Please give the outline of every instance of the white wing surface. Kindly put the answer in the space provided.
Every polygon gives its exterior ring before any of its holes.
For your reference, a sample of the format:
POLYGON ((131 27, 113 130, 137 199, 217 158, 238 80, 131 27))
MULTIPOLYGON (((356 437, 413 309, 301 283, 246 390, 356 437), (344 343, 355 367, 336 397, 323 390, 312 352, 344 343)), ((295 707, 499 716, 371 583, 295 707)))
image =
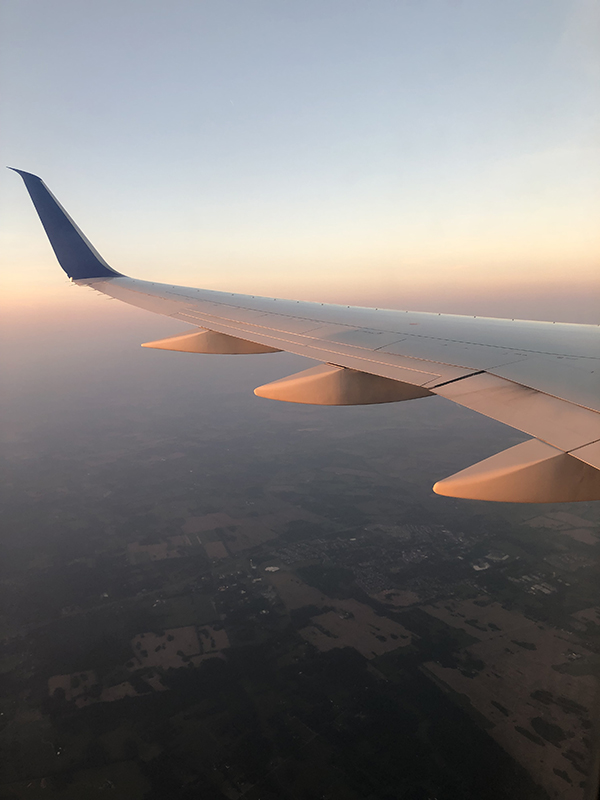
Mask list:
POLYGON ((448 496, 517 502, 561 502, 600 499, 600 326, 509 320, 364 308, 285 300, 189 288, 134 279, 116 272, 104 261, 38 177, 16 169, 21 174, 61 266, 74 283, 87 286, 129 304, 172 317, 193 326, 179 335, 143 346, 197 353, 267 353, 285 350, 323 363, 319 366, 256 389, 258 396, 292 402, 338 405, 392 402, 437 394, 535 437, 435 484, 434 491, 448 496))

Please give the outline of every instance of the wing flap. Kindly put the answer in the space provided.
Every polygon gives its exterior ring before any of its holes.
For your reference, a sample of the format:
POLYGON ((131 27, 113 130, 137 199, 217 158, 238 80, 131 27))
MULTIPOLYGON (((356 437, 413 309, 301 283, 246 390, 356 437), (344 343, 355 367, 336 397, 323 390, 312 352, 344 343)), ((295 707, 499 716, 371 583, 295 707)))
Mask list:
POLYGON ((579 448, 571 452, 571 455, 577 458, 590 466, 600 470, 600 441, 598 441, 580 448, 579 448))
POLYGON ((490 371, 499 376, 528 386, 541 392, 558 397, 568 396, 571 401, 592 410, 600 412, 600 370, 597 358, 582 358, 559 356, 551 354, 531 354, 526 358, 494 367, 490 371))
POLYGON ((433 389, 435 393, 461 405, 532 435, 563 451, 570 451, 600 439, 600 414, 494 375, 482 373, 433 389))

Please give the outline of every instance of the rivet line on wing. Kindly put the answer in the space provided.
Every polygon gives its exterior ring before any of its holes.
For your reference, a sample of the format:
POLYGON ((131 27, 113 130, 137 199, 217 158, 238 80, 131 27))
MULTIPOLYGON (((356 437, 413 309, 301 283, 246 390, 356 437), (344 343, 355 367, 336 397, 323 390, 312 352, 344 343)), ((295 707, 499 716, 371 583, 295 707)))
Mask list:
MULTIPOLYGON (((296 333, 289 331, 283 331, 263 325, 233 320, 228 318, 200 312, 196 312, 196 316, 180 312, 181 315, 212 324, 225 324, 229 323, 234 330, 242 330, 248 334, 261 335, 261 331, 267 331, 269 335, 273 335, 278 341, 299 344, 293 340, 286 339, 285 335, 292 335, 309 340, 305 346, 312 346, 320 350, 327 352, 339 353, 339 350, 329 350, 321 345, 322 340, 311 337, 304 333, 296 333), (251 325, 253 328, 236 328, 239 324, 251 325)), ((415 356, 405 356, 401 354, 385 353, 392 358, 399 357, 432 365, 443 363, 415 356)), ((357 355, 354 357, 374 363, 386 364, 386 362, 369 359, 357 355)), ((358 345, 346 345, 342 343, 335 343, 345 347, 358 348, 358 345)), ((447 366, 455 366, 460 369, 466 369, 457 365, 444 364, 447 366)), ((369 350, 370 353, 375 353, 375 350, 369 350)), ((419 372, 424 372, 424 370, 413 370, 419 372)))
MULTIPOLYGON (((552 350, 537 350, 500 344, 485 343, 468 340, 456 339, 406 332, 385 329, 378 332, 385 333, 390 333, 425 341, 450 343, 472 347, 485 348, 537 355, 543 355, 599 361, 598 357, 559 352, 552 350)), ((269 312, 262 312, 249 307, 223 303, 215 303, 232 309, 250 311, 265 316, 274 316, 269 312)), ((298 315, 290 315, 290 318, 316 323, 317 327, 324 324, 331 324, 324 321, 298 315)), ((391 345, 383 345, 378 350, 391 345)), ((285 319, 285 315, 277 315, 285 319)), ((344 325, 344 322, 338 324, 344 325)), ((227 317, 223 318, 232 319, 227 317)))
MULTIPOLYGON (((392 362, 386 362, 366 357, 353 353, 344 353, 343 351, 327 348, 310 343, 302 343, 287 338, 280 334, 271 338, 278 344, 285 343, 291 346, 289 349, 307 357, 311 357, 305 350, 315 351, 319 355, 325 353, 335 355, 337 358, 352 359, 358 360, 367 364, 376 364, 387 368, 396 366, 398 368, 421 375, 430 375, 434 374, 431 370, 419 369, 402 365, 396 365, 392 362), (298 352, 300 346, 302 350, 298 352)), ((235 335, 239 336, 244 333, 251 337, 256 336, 256 332, 247 328, 235 327, 223 324, 223 321, 216 321, 198 316, 196 321, 203 322, 209 327, 213 326, 213 329, 223 328, 231 335, 235 335)), ((430 364, 435 368, 435 362, 427 362, 422 359, 410 359, 430 364)), ((390 354, 392 360, 395 354, 390 354)), ((347 346, 350 350, 352 346, 347 346)), ((322 360, 318 355, 318 360, 322 360)))

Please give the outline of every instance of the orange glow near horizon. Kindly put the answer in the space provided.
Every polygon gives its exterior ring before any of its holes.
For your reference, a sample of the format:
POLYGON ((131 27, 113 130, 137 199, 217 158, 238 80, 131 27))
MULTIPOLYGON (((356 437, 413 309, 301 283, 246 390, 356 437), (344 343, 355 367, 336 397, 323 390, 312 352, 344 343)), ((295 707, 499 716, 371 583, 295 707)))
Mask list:
MULTIPOLYGON (((447 272, 433 278, 430 272, 407 275, 374 269, 352 272, 343 279, 338 271, 325 271, 318 275, 293 273, 286 276, 264 273, 259 276, 222 274, 209 280, 185 271, 176 282, 181 285, 310 301, 470 315, 520 318, 596 324, 600 323, 600 278, 571 280, 566 271, 551 270, 543 283, 534 277, 487 271, 470 271, 458 269, 451 276, 447 272)), ((85 288, 70 284, 56 266, 55 271, 42 282, 31 285, 18 281, 4 281, 0 286, 3 326, 39 326, 59 324, 65 319, 85 325, 103 324, 109 327, 139 320, 151 321, 161 316, 132 307, 85 288)), ((171 319, 172 326, 182 325, 171 319)))

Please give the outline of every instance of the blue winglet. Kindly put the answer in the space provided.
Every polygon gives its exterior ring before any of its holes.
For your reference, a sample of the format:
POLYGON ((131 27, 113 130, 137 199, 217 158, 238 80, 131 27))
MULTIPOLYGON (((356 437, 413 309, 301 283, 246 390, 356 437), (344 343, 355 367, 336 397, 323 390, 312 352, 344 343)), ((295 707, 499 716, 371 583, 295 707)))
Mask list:
POLYGON ((61 266, 68 276, 74 280, 101 277, 120 277, 121 273, 114 270, 108 265, 69 216, 39 177, 21 170, 9 167, 22 177, 53 249, 61 266))

